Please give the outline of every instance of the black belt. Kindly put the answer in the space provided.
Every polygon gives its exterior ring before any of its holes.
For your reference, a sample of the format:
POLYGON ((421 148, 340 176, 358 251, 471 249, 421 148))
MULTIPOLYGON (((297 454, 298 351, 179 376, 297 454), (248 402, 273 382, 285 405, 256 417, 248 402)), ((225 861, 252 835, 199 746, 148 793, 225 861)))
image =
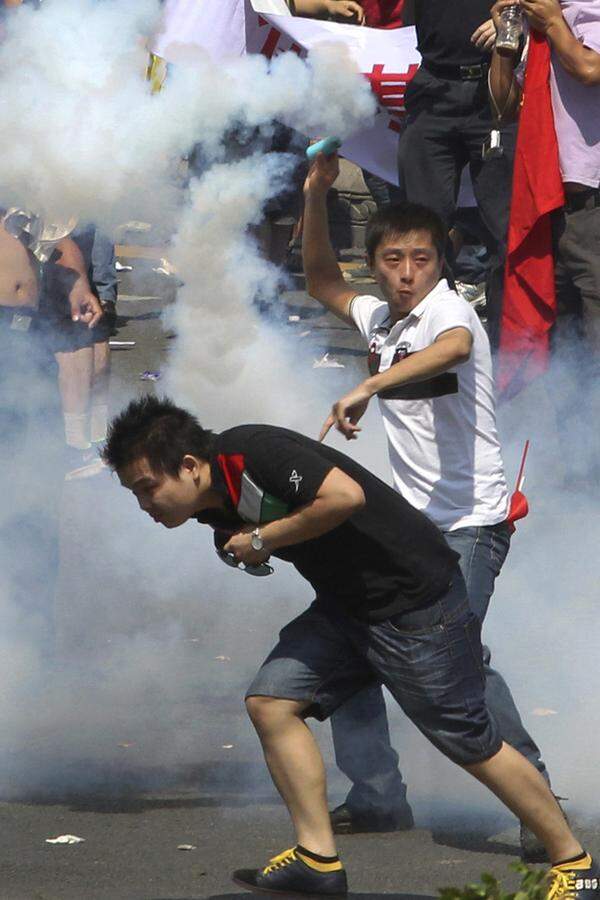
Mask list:
POLYGON ((456 66, 426 62, 424 62, 423 67, 432 74, 437 77, 451 80, 474 81, 479 81, 487 77, 489 67, 489 63, 484 63, 469 65, 456 66))
POLYGON ((569 212, 575 212, 584 209, 592 209, 596 207, 600 207, 600 188, 589 188, 588 190, 567 194, 565 201, 565 210, 569 212))

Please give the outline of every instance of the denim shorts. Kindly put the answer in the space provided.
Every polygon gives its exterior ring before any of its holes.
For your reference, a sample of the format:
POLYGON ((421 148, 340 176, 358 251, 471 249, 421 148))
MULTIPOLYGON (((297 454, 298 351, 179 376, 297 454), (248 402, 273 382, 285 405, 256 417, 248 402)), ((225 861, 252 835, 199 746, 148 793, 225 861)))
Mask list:
POLYGON ((489 758, 500 749, 502 742, 498 729, 485 704, 483 664, 479 622, 470 610, 463 578, 458 569, 448 592, 430 605, 375 623, 362 621, 316 600, 307 610, 282 629, 278 643, 261 667, 245 696, 264 696, 310 703, 305 714, 324 721, 350 697, 371 683, 382 682, 419 730, 445 755, 459 765, 475 764, 489 758))

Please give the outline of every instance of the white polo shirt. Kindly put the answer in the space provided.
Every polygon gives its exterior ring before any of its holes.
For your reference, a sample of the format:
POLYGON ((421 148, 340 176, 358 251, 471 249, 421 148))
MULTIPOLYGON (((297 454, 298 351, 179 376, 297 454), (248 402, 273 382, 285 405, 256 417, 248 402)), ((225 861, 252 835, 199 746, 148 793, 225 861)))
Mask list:
POLYGON ((429 380, 392 389, 378 398, 387 435, 394 486, 413 506, 424 512, 445 532, 468 526, 492 525, 504 521, 508 513, 509 501, 496 425, 491 354, 487 335, 473 308, 442 280, 405 318, 392 325, 388 304, 373 296, 356 296, 351 303, 351 316, 369 345, 369 368, 372 374, 385 370, 408 355, 428 347, 444 332, 457 327, 466 328, 472 335, 473 345, 469 361, 429 380))

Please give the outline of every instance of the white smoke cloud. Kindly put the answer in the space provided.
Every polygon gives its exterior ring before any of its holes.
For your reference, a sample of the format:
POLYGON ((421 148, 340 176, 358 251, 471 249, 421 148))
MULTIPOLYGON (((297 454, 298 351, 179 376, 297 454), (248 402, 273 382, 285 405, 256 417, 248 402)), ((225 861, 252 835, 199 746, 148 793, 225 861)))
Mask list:
MULTIPOLYGON (((0 158, 1 204, 26 206, 52 219, 76 216, 111 231, 125 220, 143 219, 174 235, 172 255, 183 285, 170 319, 178 334, 165 383, 217 430, 242 419, 273 420, 315 432, 326 411, 324 399, 315 406, 312 383, 278 333, 261 323, 251 304, 257 289, 271 294, 278 274, 260 256, 247 228, 260 222, 263 205, 288 179, 294 162, 287 156, 259 152, 228 165, 224 135, 239 126, 250 136, 256 128, 267 136, 274 120, 308 133, 350 134, 375 111, 367 84, 340 50, 324 46, 307 63, 290 54, 269 64, 259 57, 236 60, 217 68, 206 59, 189 68, 173 68, 164 92, 152 97, 143 76, 147 59, 142 40, 154 27, 159 9, 156 0, 96 1, 46 0, 38 11, 22 8, 8 16, 6 39, 0 47, 0 76, 3 81, 0 128, 7 137, 0 158), (186 192, 175 177, 178 160, 198 142, 207 167, 186 192)), ((140 784, 157 768, 204 761, 222 750, 214 735, 234 726, 221 724, 217 704, 234 693, 238 719, 243 688, 284 621, 311 599, 306 585, 283 564, 257 597, 257 583, 227 569, 215 558, 209 532, 192 525, 169 535, 144 521, 134 503, 120 488, 103 485, 70 486, 63 504, 63 559, 57 606, 59 653, 57 667, 48 679, 39 644, 44 647, 45 619, 14 606, 14 584, 0 584, 3 683, 0 711, 8 737, 0 753, 0 789, 4 796, 118 788, 137 766, 140 784), (182 694, 193 692, 194 717, 202 703, 201 724, 183 726, 178 718, 182 694), (251 621, 239 625, 239 604, 255 607, 251 621), (214 661, 222 648, 233 658, 229 665, 214 661), (169 736, 155 741, 157 727, 169 736)), ((256 746, 245 722, 241 732, 256 746)))
MULTIPOLYGON (((156 0, 104 1, 45 0, 39 12, 23 9, 9 18, 7 39, 0 49, 0 128, 4 138, 0 164, 0 194, 4 204, 24 205, 58 218, 75 215, 110 229, 131 218, 142 218, 174 232, 172 258, 184 283, 169 320, 178 334, 165 382, 174 395, 197 411, 206 425, 219 429, 240 421, 269 420, 315 434, 342 382, 319 384, 280 331, 262 323, 251 306, 258 288, 272 294, 277 274, 259 255, 247 227, 260 221, 263 205, 290 175, 292 159, 258 152, 228 164, 222 137, 237 125, 266 130, 274 119, 304 132, 348 135, 373 112, 367 86, 338 49, 324 47, 306 63, 289 54, 268 65, 262 58, 237 59, 217 69, 207 60, 171 71, 165 92, 151 97, 143 77, 147 57, 140 37, 151 32, 159 11, 156 0), (198 141, 210 165, 185 196, 174 176, 177 160, 198 141)), ((113 763, 127 753, 132 770, 216 760, 231 731, 249 741, 249 726, 239 726, 240 709, 221 718, 216 708, 233 695, 240 700, 245 684, 287 618, 311 599, 305 585, 283 564, 262 584, 219 566, 207 535, 194 526, 167 534, 146 521, 117 486, 107 500, 70 510, 78 531, 100 533, 105 573, 98 583, 85 580, 85 554, 72 549, 67 565, 83 567, 80 579, 64 572, 59 611, 67 637, 65 668, 48 693, 39 692, 42 668, 30 635, 31 620, 9 602, 10 591, 0 584, 0 619, 3 629, 0 709, 11 750, 0 755, 3 791, 59 790, 65 785, 88 791, 109 774, 106 790, 118 785, 122 770, 113 763), (178 716, 182 695, 192 710, 184 728, 178 716), (156 743, 157 715, 168 737, 156 743)), ((556 440, 553 416, 541 416, 539 394, 532 391, 502 424, 515 465, 525 421, 533 442, 528 483, 533 515, 519 530, 493 602, 486 638, 551 766, 556 787, 589 812, 599 785, 593 763, 599 728, 589 709, 600 687, 589 663, 595 654, 595 509, 576 498, 576 511, 539 522, 546 502, 555 510, 565 499, 550 488, 536 449, 556 440), (536 707, 556 708, 557 716, 535 718, 536 707)), ((430 748, 393 713, 395 738, 416 798, 442 797, 459 806, 467 791, 470 802, 496 804, 430 748)), ((381 473, 387 471, 387 452, 374 410, 358 443, 343 447, 381 473)))
POLYGON ((225 131, 240 122, 251 128, 278 119, 304 132, 323 131, 348 135, 375 111, 368 86, 339 48, 323 47, 307 65, 290 53, 273 63, 271 76, 267 61, 256 56, 238 59, 216 66, 200 54, 194 66, 174 68, 166 91, 153 97, 144 78, 147 56, 145 38, 158 23, 158 0, 134 0, 130 2, 83 0, 46 0, 39 10, 22 8, 7 18, 7 35, 0 48, 0 74, 3 84, 3 100, 0 106, 0 127, 7 138, 0 161, 0 194, 5 204, 23 204, 59 220, 75 215, 111 229, 132 216, 169 224, 180 201, 175 178, 176 162, 199 140, 210 158, 217 157, 225 131))

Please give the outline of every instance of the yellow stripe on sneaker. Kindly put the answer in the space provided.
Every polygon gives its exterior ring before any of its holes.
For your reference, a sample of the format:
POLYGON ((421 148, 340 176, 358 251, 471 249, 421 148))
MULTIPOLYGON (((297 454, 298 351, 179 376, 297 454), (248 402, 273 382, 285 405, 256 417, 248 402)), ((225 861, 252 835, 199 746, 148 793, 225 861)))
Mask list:
POLYGON ((336 860, 335 862, 327 863, 317 861, 304 855, 296 849, 295 853, 298 858, 309 867, 322 873, 338 871, 342 870, 343 866, 340 860, 336 860))
POLYGON ((588 870, 592 865, 592 858, 588 853, 584 858, 575 862, 568 862, 561 865, 556 865, 552 867, 552 871, 559 871, 588 870))

